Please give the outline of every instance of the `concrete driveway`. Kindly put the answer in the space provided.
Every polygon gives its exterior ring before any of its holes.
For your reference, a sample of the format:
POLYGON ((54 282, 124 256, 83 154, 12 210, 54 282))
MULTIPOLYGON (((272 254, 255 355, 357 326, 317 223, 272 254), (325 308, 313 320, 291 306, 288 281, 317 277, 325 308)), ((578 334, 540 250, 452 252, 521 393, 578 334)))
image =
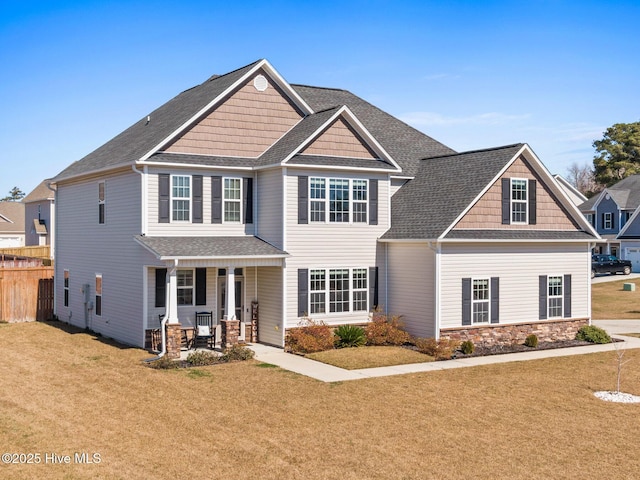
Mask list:
POLYGON ((611 335, 611 334, 615 335, 627 333, 640 333, 640 320, 592 320, 592 324, 601 328, 611 335))
POLYGON ((597 274, 595 278, 591 279, 592 284, 607 282, 625 280, 630 281, 628 280, 636 279, 640 278, 640 273, 632 273, 628 275, 618 274, 597 274))

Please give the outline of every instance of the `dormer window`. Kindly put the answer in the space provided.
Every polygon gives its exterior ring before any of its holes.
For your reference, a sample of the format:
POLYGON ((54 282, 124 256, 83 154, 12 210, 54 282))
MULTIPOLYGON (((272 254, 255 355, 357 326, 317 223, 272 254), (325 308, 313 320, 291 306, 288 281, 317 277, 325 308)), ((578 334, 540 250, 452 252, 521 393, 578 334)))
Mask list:
POLYGON ((605 212, 603 216, 603 229, 608 230, 609 230, 613 229, 612 214, 611 212, 605 212))

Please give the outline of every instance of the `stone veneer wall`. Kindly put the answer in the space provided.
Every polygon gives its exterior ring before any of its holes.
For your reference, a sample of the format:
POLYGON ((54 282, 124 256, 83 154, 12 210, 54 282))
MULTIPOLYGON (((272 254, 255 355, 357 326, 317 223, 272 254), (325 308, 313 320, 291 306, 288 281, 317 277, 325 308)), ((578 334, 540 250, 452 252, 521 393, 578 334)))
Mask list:
POLYGON ((573 340, 578 330, 589 323, 588 319, 557 320, 543 321, 538 322, 503 325, 488 325, 441 329, 440 338, 462 341, 470 340, 477 346, 481 345, 488 347, 496 345, 509 345, 515 343, 523 343, 528 335, 535 334, 540 342, 568 340, 573 340))
POLYGON ((180 358, 180 354, 182 341, 182 332, 180 323, 176 323, 172 324, 166 324, 166 355, 171 359, 175 359, 180 358))

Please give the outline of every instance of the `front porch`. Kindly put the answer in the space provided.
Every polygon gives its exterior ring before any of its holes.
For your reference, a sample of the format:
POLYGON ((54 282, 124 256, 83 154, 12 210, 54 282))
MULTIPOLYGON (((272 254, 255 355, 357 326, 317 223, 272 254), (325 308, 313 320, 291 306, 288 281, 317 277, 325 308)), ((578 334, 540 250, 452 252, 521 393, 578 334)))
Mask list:
POLYGON ((153 253, 165 266, 149 265, 145 271, 145 347, 157 351, 166 351, 171 358, 178 358, 181 351, 191 350, 200 322, 195 319, 206 316, 214 342, 211 348, 223 349, 239 342, 263 342, 277 344, 284 342, 280 339, 283 308, 282 291, 286 253, 255 237, 139 237, 135 240, 153 253), (265 299, 263 307, 259 306, 261 298, 265 299), (278 338, 273 338, 276 331, 278 338))

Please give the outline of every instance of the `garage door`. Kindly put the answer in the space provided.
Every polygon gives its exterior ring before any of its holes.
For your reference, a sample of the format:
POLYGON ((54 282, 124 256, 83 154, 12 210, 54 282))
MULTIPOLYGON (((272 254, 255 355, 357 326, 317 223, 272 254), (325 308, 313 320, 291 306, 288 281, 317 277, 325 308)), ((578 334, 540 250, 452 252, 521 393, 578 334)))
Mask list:
POLYGON ((632 271, 635 273, 640 273, 640 248, 627 248, 625 258, 632 262, 632 271))

